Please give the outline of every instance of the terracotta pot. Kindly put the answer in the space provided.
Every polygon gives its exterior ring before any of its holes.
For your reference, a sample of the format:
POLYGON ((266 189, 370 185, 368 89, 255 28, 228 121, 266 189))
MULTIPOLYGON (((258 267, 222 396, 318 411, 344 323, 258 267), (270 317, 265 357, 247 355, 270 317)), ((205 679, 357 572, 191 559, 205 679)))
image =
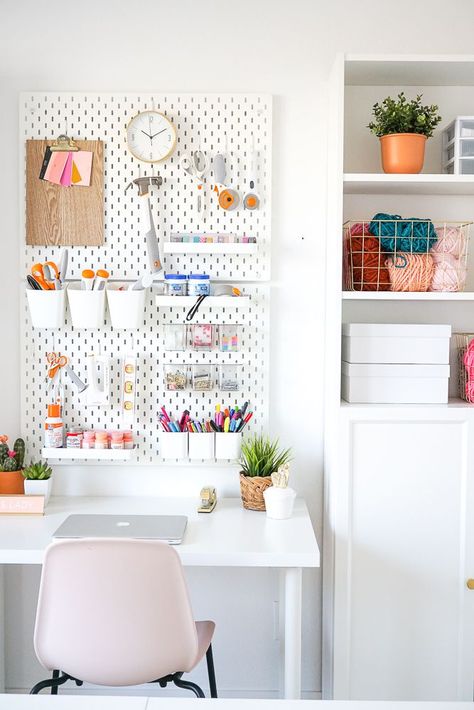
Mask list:
POLYGON ((382 160, 382 166, 385 173, 418 173, 423 169, 425 146, 427 138, 421 134, 409 133, 401 134, 390 134, 380 137, 382 160))
POLYGON ((0 494, 24 494, 24 479, 21 470, 12 472, 0 471, 0 494))
POLYGON ((263 477, 250 477, 240 473, 240 479, 241 497, 244 508, 251 510, 262 511, 266 510, 263 493, 272 483, 271 476, 263 477))

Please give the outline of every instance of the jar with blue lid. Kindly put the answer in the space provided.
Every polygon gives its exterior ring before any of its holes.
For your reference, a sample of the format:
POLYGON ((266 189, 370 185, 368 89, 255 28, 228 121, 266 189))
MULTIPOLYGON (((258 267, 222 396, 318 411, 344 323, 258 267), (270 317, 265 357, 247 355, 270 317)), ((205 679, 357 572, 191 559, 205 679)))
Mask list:
POLYGON ((166 274, 164 278, 166 287, 166 291, 167 295, 174 296, 185 296, 187 293, 187 275, 181 274, 166 274))
POLYGON ((210 295, 210 276, 206 274, 190 274, 188 278, 188 295, 198 297, 203 295, 208 296, 210 295))

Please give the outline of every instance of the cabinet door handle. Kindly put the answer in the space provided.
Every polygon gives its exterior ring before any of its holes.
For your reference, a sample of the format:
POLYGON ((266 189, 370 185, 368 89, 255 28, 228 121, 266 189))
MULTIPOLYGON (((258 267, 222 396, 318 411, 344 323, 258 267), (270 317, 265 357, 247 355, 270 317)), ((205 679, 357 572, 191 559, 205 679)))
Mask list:
POLYGON ((474 580, 473 578, 469 578, 466 583, 467 588, 470 590, 474 590, 474 580))

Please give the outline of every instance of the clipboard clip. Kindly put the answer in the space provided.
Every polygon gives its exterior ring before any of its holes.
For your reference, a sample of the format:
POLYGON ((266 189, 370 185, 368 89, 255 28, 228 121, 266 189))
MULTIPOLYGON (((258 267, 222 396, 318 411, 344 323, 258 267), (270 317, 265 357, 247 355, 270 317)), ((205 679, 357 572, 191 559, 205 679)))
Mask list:
POLYGON ((54 143, 49 147, 52 152, 58 151, 69 152, 76 152, 81 149, 75 144, 74 140, 70 138, 64 134, 60 134, 54 143))

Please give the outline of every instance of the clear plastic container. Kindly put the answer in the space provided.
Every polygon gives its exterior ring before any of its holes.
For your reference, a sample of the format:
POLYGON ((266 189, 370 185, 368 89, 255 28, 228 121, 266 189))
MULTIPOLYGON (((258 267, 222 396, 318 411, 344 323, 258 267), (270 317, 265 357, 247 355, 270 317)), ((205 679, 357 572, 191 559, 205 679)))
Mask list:
POLYGON ((474 157, 474 140, 462 140, 461 142, 460 140, 461 157, 474 157))
POLYGON ((186 325, 180 324, 167 324, 165 327, 165 351, 184 351, 186 348, 186 325))
POLYGON ((90 449, 95 448, 95 431, 92 430, 88 430, 83 432, 82 448, 86 449, 90 449))
POLYGON ((191 342, 191 346, 194 350, 209 351, 213 349, 214 343, 214 329, 212 325, 208 324, 194 324, 190 326, 191 342))
POLYGON ((174 391, 179 390, 185 390, 187 385, 187 376, 186 367, 179 365, 164 365, 165 379, 165 389, 174 391))
POLYGON ((474 120, 460 120, 460 136, 464 138, 465 137, 474 137, 474 120))
POLYGON ((213 370, 212 366, 204 365, 192 365, 192 386, 193 390, 200 391, 207 391, 213 389, 213 370))
POLYGON ((459 161, 460 169, 460 174, 469 175, 470 175, 474 174, 474 158, 470 159, 471 158, 464 158, 459 161))
POLYGON ((124 449, 124 439, 123 432, 121 431, 113 431, 111 434, 110 448, 113 449, 124 449))
POLYGON ((236 352, 240 350, 240 329, 239 325, 221 325, 219 328, 219 347, 222 352, 236 352))
POLYGON ((202 295, 210 295, 210 276, 205 274, 190 274, 188 278, 188 295, 198 297, 202 295))
POLYGON ((167 295, 174 296, 185 296, 187 293, 187 276, 182 274, 166 274, 164 279, 166 290, 167 295))
POLYGON ((219 368, 219 389, 225 391, 238 391, 241 387, 241 367, 233 365, 221 365, 219 368))
POLYGON ((109 440, 108 435, 106 431, 97 431, 95 435, 95 449, 109 449, 109 440))

